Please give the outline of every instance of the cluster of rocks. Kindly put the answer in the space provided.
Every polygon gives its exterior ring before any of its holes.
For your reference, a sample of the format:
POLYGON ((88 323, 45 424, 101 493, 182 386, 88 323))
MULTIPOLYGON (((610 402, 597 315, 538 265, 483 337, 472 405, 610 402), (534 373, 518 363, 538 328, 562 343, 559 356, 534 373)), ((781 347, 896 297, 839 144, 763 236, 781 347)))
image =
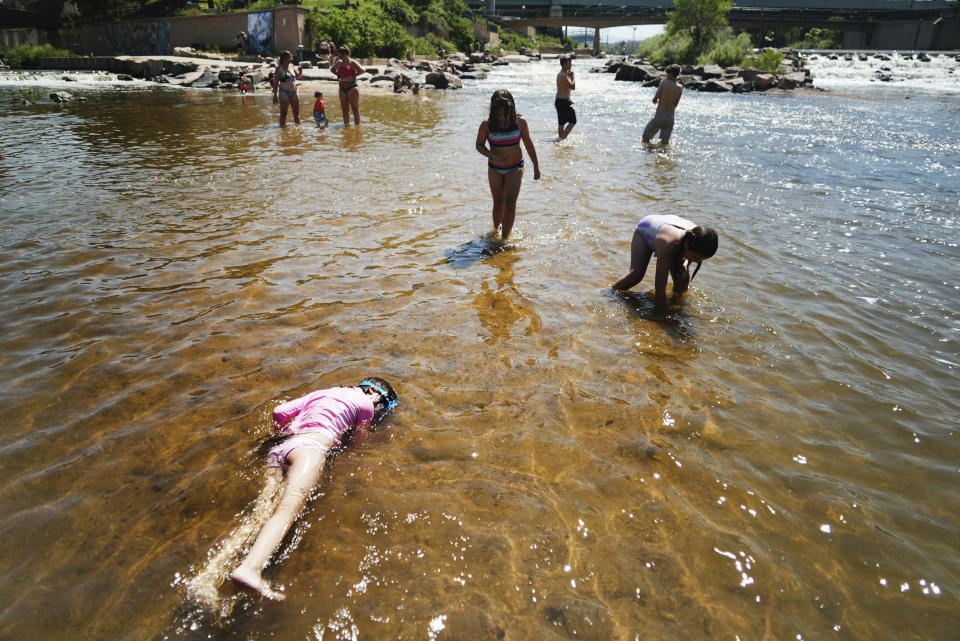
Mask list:
MULTIPOLYGON (((187 48, 178 48, 174 51, 176 58, 162 57, 133 57, 121 56, 112 60, 111 69, 116 71, 118 79, 131 81, 137 78, 158 83, 185 87, 235 89, 246 83, 252 89, 259 85, 263 88, 269 88, 269 74, 276 69, 279 60, 259 57, 254 61, 243 63, 224 60, 221 56, 193 52, 187 48)), ((493 66, 510 64, 510 60, 492 56, 487 53, 477 52, 472 54, 454 53, 445 56, 442 60, 413 62, 390 59, 385 68, 367 66, 366 73, 358 77, 359 82, 382 88, 391 87, 396 75, 400 74, 421 85, 442 89, 461 88, 463 80, 484 78, 493 66)), ((335 75, 329 71, 328 59, 321 58, 315 61, 303 61, 303 81, 336 81, 335 75)), ((518 58, 528 61, 527 56, 512 56, 518 58)))
MULTIPOLYGON (((782 66, 774 73, 743 67, 722 67, 718 65, 682 66, 679 80, 685 89, 712 92, 724 92, 745 93, 775 89, 790 90, 805 88, 812 89, 812 78, 809 71, 802 66, 800 56, 794 52, 786 52, 782 66)), ((658 86, 661 79, 666 74, 664 70, 643 59, 615 58, 608 60, 605 66, 592 69, 593 72, 616 73, 615 80, 624 81, 642 82, 644 86, 658 86)))
MULTIPOLYGON (((862 62, 868 61, 872 56, 875 60, 886 61, 892 60, 891 54, 881 53, 869 54, 861 52, 862 53, 833 53, 822 56, 829 60, 838 60, 842 58, 847 61, 853 61, 855 57, 862 62)), ((915 60, 921 62, 930 62, 935 58, 939 57, 940 54, 935 53, 929 54, 922 52, 914 54, 910 53, 903 54, 898 57, 902 60, 915 60)), ((811 55, 809 60, 818 60, 818 55, 811 55)), ((954 60, 960 63, 960 55, 955 55, 954 60)))
MULTIPOLYGON (((421 86, 432 86, 438 89, 457 89, 463 86, 462 81, 484 78, 493 66, 509 64, 509 62, 481 52, 466 54, 457 52, 446 55, 442 60, 404 61, 391 57, 384 68, 365 67, 367 73, 358 77, 358 81, 368 83, 372 86, 382 88, 391 88, 395 78, 398 74, 421 86)), ((303 62, 304 80, 337 80, 331 71, 327 60, 318 60, 316 72, 311 63, 303 62)))

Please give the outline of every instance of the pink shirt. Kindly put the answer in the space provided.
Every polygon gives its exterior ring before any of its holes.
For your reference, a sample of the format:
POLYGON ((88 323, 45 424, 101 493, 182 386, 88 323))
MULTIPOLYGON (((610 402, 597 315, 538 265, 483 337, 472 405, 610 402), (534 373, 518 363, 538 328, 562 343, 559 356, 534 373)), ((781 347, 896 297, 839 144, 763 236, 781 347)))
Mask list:
POLYGON ((277 433, 284 434, 322 433, 328 435, 339 446, 343 435, 352 428, 370 422, 374 416, 375 410, 371 397, 356 387, 337 387, 313 392, 297 399, 281 404, 274 409, 273 414, 277 433))

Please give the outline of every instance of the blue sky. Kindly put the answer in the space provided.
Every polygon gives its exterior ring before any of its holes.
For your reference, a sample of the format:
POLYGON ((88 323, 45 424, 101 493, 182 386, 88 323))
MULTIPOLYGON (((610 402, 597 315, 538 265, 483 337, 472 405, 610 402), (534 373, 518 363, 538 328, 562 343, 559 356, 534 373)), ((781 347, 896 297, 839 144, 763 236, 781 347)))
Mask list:
MULTIPOLYGON (((603 44, 634 40, 640 41, 658 34, 664 32, 664 25, 638 25, 636 26, 630 26, 609 28, 601 30, 601 41, 603 44)), ((578 37, 585 32, 591 39, 593 36, 593 29, 587 29, 579 27, 569 27, 567 33, 571 37, 578 37)))

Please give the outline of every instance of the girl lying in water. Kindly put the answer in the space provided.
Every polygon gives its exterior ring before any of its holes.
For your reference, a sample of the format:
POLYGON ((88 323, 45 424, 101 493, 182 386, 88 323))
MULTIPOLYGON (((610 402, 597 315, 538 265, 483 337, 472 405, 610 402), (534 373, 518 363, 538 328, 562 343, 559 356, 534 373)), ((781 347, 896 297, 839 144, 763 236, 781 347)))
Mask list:
POLYGON ((355 429, 364 429, 377 424, 398 405, 398 396, 388 382, 380 378, 368 377, 353 387, 338 387, 319 390, 277 406, 273 412, 276 433, 287 437, 267 454, 267 488, 279 486, 286 471, 286 486, 281 500, 260 529, 246 557, 230 575, 235 584, 254 591, 270 599, 282 600, 284 595, 272 588, 262 577, 262 571, 303 509, 309 496, 319 479, 329 452, 341 444, 344 435, 355 429))
POLYGON ((698 263, 693 276, 698 272, 702 261, 714 256, 718 246, 718 234, 713 228, 703 227, 676 215, 651 215, 643 218, 636 227, 632 240, 630 270, 611 287, 617 291, 630 289, 643 279, 652 254, 658 257, 655 278, 655 298, 657 311, 665 312, 667 307, 666 287, 668 275, 673 278, 675 293, 682 293, 686 291, 692 278, 688 270, 690 263, 698 263))

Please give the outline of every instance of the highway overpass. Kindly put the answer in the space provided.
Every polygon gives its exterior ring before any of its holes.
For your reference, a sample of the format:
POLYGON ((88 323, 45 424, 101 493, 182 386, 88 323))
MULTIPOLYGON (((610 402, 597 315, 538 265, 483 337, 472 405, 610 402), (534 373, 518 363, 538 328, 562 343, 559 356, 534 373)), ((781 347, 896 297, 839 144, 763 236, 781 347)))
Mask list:
MULTIPOLYGON (((727 18, 734 29, 758 29, 784 27, 817 27, 841 30, 844 48, 907 49, 960 49, 960 0, 734 0, 734 6, 727 18)), ((467 0, 468 6, 491 17, 500 24, 514 28, 575 26, 595 29, 595 52, 599 52, 599 29, 608 27, 665 23, 667 12, 673 9, 673 0, 467 0)))

